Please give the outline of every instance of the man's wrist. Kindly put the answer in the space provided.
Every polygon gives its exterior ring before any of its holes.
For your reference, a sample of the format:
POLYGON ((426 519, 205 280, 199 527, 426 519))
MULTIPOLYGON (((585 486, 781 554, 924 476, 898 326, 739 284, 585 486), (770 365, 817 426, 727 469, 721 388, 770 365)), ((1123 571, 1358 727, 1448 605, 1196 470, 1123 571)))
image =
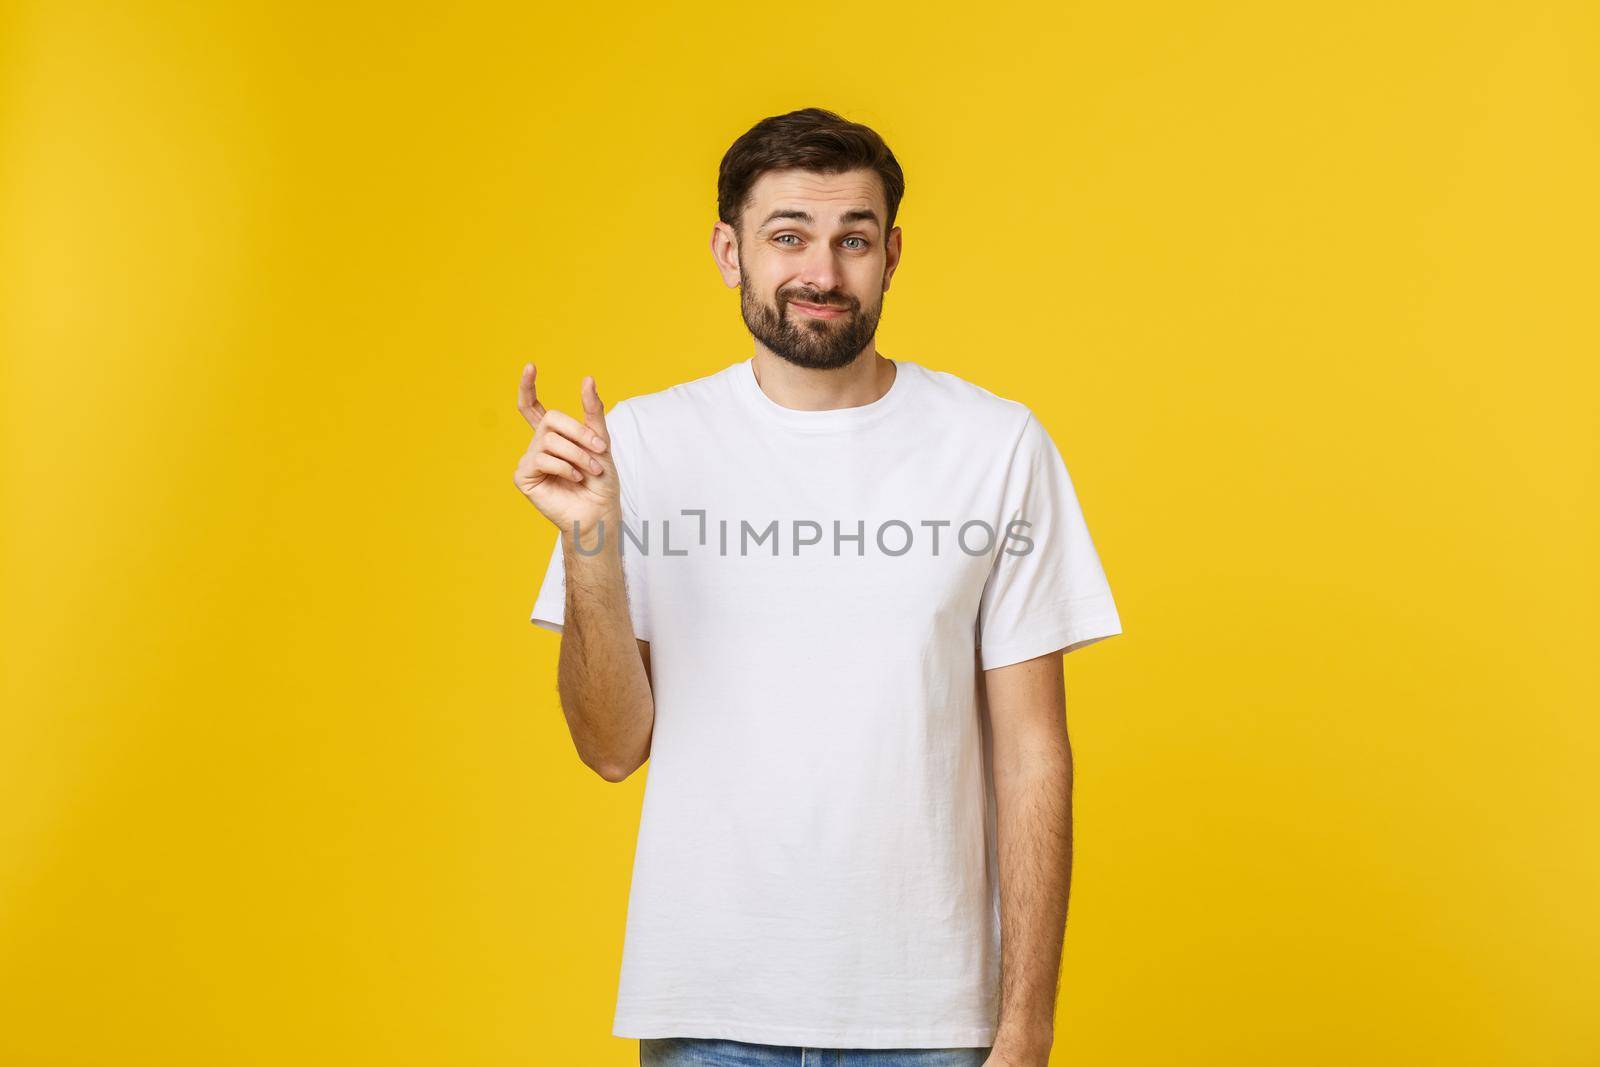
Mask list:
POLYGON ((991 1057, 998 1057, 1001 1063, 1018 1067, 1046 1067, 1053 1043, 1053 1026, 1029 1027, 1001 1025, 992 1047, 991 1057))
POLYGON ((589 557, 619 550, 622 533, 621 512, 617 511, 586 520, 574 520, 559 527, 564 552, 589 557))

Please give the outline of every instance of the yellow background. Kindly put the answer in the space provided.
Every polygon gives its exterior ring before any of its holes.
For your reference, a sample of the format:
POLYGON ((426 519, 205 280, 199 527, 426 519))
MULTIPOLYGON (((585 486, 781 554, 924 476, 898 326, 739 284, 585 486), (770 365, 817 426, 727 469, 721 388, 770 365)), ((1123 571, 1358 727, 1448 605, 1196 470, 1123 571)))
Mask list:
POLYGON ((517 369, 535 359, 546 403, 573 411, 586 372, 610 403, 743 360, 752 344, 707 251, 721 152, 761 116, 818 104, 878 128, 905 167, 904 254, 878 337, 883 353, 957 373, 1037 410, 1068 459, 1127 633, 1068 660, 1069 719, 1078 769, 1076 861, 1054 1064, 1592 1064, 1600 1062, 1596 516, 1597 9, 1574 3, 899 5, 465 7, 27 4, 10 7, 0 39, 0 342, 3 346, 4 713, 0 723, 0 1065, 636 1064, 636 1043, 609 1036, 642 774, 609 786, 578 762, 554 694, 558 639, 526 619, 555 534, 509 481, 529 434, 514 408, 517 369))

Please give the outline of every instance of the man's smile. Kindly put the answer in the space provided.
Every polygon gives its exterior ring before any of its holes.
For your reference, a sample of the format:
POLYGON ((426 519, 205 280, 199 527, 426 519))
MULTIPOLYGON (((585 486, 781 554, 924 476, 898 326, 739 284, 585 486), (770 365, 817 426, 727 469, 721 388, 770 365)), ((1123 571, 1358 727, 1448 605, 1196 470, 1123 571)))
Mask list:
POLYGON ((814 305, 792 300, 790 304, 804 313, 812 317, 830 319, 838 317, 846 313, 848 309, 839 307, 814 305))

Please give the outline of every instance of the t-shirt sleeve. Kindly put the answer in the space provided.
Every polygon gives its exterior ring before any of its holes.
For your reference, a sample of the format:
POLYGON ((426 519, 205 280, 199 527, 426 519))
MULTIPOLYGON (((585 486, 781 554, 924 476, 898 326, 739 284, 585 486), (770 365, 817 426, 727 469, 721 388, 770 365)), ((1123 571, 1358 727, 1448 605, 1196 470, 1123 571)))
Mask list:
POLYGON ((976 635, 982 669, 988 670, 1055 652, 1069 652, 1122 632, 1118 611, 1082 512, 1067 467, 1049 435, 1030 410, 1006 474, 1004 510, 996 534, 998 545, 993 565, 981 596, 976 635))
MULTIPOLYGON (((635 504, 640 486, 633 483, 637 465, 633 461, 638 438, 637 424, 624 399, 607 412, 606 420, 611 436, 611 448, 622 486, 623 522, 637 536, 643 536, 635 504)), ((534 625, 559 633, 564 630, 565 588, 564 559, 560 534, 551 527, 555 538, 542 583, 537 593, 530 620, 534 625)), ((645 567, 647 557, 622 532, 607 530, 605 537, 622 536, 622 557, 627 600, 635 638, 650 641, 648 598, 645 567)))

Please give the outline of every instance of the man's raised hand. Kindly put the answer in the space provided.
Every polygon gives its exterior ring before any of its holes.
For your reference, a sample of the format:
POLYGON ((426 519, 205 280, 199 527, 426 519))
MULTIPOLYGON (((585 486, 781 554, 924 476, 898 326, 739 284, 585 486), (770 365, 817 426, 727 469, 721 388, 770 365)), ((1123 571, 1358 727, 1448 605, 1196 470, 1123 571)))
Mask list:
POLYGON ((517 408, 533 429, 533 437, 514 474, 514 485, 566 536, 573 534, 575 522, 586 546, 594 544, 594 530, 604 521, 610 539, 621 535, 620 481, 610 451, 610 437, 603 408, 592 376, 584 376, 580 392, 584 415, 583 422, 558 410, 546 409, 537 399, 535 387, 536 368, 529 362, 522 370, 517 408))

